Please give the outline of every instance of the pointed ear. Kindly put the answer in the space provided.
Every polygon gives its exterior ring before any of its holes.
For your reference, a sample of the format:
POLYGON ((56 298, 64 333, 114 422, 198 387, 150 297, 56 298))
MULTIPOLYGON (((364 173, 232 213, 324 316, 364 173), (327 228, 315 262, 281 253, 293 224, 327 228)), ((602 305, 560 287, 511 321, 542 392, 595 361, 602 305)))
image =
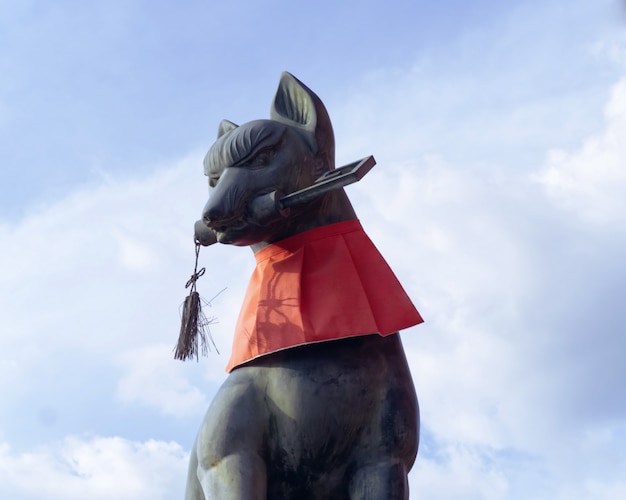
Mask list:
POLYGON ((219 138, 225 134, 238 127, 236 124, 228 120, 222 120, 219 125, 218 130, 218 135, 217 137, 219 138))
POLYGON ((283 72, 280 80, 278 89, 270 111, 271 119, 293 126, 303 131, 306 139, 315 155, 324 159, 329 169, 334 167, 334 136, 329 116, 325 107, 317 95, 291 74, 287 72, 283 72))

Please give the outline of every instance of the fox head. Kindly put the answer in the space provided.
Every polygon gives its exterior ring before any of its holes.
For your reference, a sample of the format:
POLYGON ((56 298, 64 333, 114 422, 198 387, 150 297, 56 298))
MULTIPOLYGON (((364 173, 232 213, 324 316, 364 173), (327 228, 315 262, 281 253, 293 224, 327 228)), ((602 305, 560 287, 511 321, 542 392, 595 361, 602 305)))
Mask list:
POLYGON ((209 199, 203 211, 203 222, 214 232, 218 242, 243 246, 250 245, 255 251, 266 245, 303 231, 331 223, 357 218, 342 189, 327 193, 286 218, 266 224, 259 223, 251 209, 251 201, 259 196, 276 191, 285 195, 309 186, 320 176, 334 167, 334 135, 328 114, 320 98, 292 75, 285 72, 281 77, 278 89, 270 110, 270 119, 251 121, 240 126, 223 119, 218 128, 218 138, 204 158, 204 171, 209 180, 209 199))

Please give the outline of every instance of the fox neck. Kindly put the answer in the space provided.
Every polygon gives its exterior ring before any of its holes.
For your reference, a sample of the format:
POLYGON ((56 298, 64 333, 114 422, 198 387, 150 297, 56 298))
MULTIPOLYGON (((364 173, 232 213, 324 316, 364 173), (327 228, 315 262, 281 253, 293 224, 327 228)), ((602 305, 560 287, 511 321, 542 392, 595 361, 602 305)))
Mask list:
POLYGON ((251 250, 255 253, 269 245, 294 235, 319 227, 344 221, 357 219, 356 214, 348 198, 343 189, 339 189, 334 191, 329 192, 319 199, 312 202, 306 207, 304 211, 288 219, 284 224, 284 229, 275 234, 277 236, 270 241, 264 241, 250 245, 251 250))

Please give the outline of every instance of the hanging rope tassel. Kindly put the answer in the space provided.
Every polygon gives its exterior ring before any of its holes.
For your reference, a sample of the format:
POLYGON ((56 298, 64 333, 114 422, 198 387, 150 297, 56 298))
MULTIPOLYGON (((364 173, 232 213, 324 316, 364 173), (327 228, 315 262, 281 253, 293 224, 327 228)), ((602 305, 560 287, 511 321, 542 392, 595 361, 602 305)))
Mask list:
POLYGON ((190 278, 186 283, 185 288, 190 288, 190 294, 185 298, 182 308, 181 327, 177 345, 175 348, 174 358, 184 361, 194 357, 198 360, 200 351, 204 357, 208 354, 209 346, 206 339, 208 339, 219 354, 210 334, 209 324, 211 323, 204 314, 202 310, 202 300, 199 294, 196 290, 196 281, 206 273, 204 267, 198 271, 198 260, 200 247, 200 243, 196 241, 195 250, 195 264, 194 271, 190 278))

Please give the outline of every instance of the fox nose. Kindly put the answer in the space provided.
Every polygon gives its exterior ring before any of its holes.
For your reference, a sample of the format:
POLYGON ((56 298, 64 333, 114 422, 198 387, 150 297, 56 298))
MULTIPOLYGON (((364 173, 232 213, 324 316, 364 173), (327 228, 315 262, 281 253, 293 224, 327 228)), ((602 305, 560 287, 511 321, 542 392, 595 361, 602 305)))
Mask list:
POLYGON ((224 225, 223 223, 227 220, 227 217, 222 209, 218 206, 216 206, 209 200, 205 206, 202 215, 202 220, 208 227, 212 228, 216 228, 217 226, 224 225))
POLYGON ((234 207, 227 203, 224 203, 224 200, 215 200, 215 196, 211 196, 204 207, 202 214, 202 220, 209 228, 214 229, 228 224, 241 218, 241 209, 238 207, 234 207))

